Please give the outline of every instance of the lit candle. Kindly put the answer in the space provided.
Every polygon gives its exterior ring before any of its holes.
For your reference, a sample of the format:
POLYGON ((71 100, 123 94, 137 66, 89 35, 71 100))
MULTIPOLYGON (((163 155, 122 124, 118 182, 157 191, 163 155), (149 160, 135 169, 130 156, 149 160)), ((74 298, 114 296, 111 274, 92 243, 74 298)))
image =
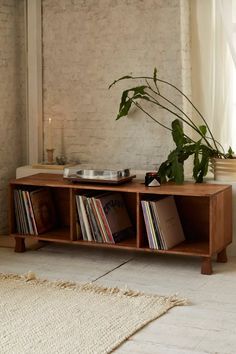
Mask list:
POLYGON ((46 148, 50 149, 53 149, 52 134, 52 118, 49 118, 48 125, 48 147, 46 148))

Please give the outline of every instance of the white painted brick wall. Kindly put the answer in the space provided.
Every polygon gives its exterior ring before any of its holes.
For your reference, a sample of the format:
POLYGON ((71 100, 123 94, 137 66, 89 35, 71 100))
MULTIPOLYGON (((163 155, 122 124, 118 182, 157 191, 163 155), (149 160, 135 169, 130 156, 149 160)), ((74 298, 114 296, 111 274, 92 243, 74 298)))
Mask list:
POLYGON ((24 13, 23 0, 0 0, 0 142, 0 157, 1 161, 0 166, 0 234, 7 233, 8 187, 9 178, 14 177, 16 168, 25 162, 25 137, 23 133, 25 130, 25 75, 24 44, 24 34, 23 17, 24 13))
MULTIPOLYGON (((152 75, 153 69, 156 65, 160 77, 170 81, 188 94, 190 90, 189 39, 188 19, 189 15, 188 0, 47 0, 43 0, 43 57, 44 69, 43 80, 45 132, 45 149, 47 145, 47 122, 49 117, 53 117, 55 155, 65 154, 70 159, 93 165, 107 167, 117 165, 138 169, 153 170, 165 159, 172 146, 172 140, 168 132, 145 117, 143 113, 134 111, 132 115, 119 121, 115 121, 122 89, 126 87, 127 83, 121 83, 110 91, 107 86, 115 79, 129 73, 136 75, 152 75)), ((155 109, 153 114, 161 120, 170 122, 173 118, 163 112, 155 109)), ((183 100, 175 95, 175 102, 181 105, 183 100)))

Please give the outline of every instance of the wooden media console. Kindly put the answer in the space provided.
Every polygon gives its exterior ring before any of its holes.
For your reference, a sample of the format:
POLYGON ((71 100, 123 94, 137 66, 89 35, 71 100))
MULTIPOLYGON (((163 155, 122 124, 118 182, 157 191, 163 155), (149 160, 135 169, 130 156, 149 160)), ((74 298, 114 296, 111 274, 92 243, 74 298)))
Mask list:
POLYGON ((117 186, 98 184, 71 183, 67 181, 60 175, 42 173, 33 176, 12 180, 10 184, 10 235, 15 238, 15 252, 25 252, 25 239, 30 238, 35 240, 83 245, 94 247, 98 247, 122 249, 150 252, 158 254, 172 254, 184 256, 193 256, 201 258, 201 274, 212 274, 212 257, 216 254, 218 262, 227 262, 226 248, 232 241, 232 189, 231 185, 199 184, 185 183, 184 185, 164 184, 159 187, 147 187, 141 182, 132 182, 117 186), (78 240, 76 231, 77 215, 75 196, 86 191, 104 191, 121 192, 131 220, 135 230, 134 236, 115 244, 90 241, 78 240), (150 196, 174 196, 178 212, 186 240, 168 250, 156 249, 150 249, 141 205, 141 201, 150 196), (51 190, 57 213, 57 225, 49 231, 36 235, 17 233, 16 215, 14 199, 14 190, 34 189, 36 187, 46 187, 51 190))

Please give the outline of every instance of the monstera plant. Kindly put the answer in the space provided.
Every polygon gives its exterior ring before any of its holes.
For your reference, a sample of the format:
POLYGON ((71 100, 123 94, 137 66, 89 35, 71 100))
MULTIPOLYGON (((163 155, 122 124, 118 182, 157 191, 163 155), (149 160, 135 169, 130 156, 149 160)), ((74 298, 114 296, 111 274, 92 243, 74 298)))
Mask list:
POLYGON ((114 81, 109 87, 110 88, 122 80, 126 80, 139 82, 139 84, 123 91, 119 108, 118 114, 116 118, 117 120, 128 115, 132 106, 136 107, 144 113, 146 117, 152 120, 160 126, 167 129, 171 132, 175 147, 169 154, 166 161, 162 162, 159 168, 158 173, 161 182, 172 181, 182 185, 184 178, 184 162, 191 156, 193 156, 193 177, 196 182, 201 183, 208 172, 209 164, 212 158, 233 158, 233 150, 229 147, 227 154, 221 145, 214 137, 206 120, 189 98, 179 89, 174 85, 167 81, 161 79, 157 77, 157 70, 155 67, 153 76, 136 76, 126 75, 114 81), (169 86, 179 94, 183 96, 186 101, 190 104, 202 121, 202 125, 197 125, 189 115, 183 111, 183 109, 173 102, 171 98, 167 97, 162 91, 163 85, 169 86), (176 119, 172 120, 170 127, 164 124, 147 109, 149 105, 155 106, 159 109, 165 110, 176 119), (189 137, 184 131, 183 127, 183 123, 191 128, 195 133, 196 138, 189 137))

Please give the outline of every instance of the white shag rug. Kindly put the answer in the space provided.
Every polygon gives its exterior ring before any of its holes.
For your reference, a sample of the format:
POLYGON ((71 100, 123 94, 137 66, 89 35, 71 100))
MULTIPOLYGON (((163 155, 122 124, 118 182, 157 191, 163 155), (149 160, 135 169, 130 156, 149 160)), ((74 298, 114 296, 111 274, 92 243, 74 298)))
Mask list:
POLYGON ((145 294, 129 290, 123 290, 116 288, 106 288, 93 284, 86 284, 82 285, 69 282, 58 281, 54 282, 37 279, 34 274, 30 272, 26 275, 21 276, 14 274, 0 274, 0 354, 7 354, 45 354, 49 353, 84 354, 97 354, 110 353, 133 334, 151 321, 157 318, 174 306, 184 304, 185 300, 179 299, 175 296, 167 297, 145 294))

